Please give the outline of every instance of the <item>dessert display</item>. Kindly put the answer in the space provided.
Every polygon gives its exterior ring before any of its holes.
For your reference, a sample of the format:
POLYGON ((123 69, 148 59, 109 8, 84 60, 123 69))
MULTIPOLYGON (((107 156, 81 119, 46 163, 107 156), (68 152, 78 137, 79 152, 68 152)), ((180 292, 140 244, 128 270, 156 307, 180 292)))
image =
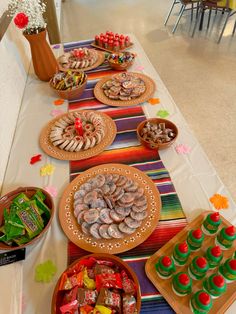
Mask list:
POLYGON ((192 261, 189 266, 188 271, 192 279, 197 280, 202 279, 206 274, 209 268, 209 265, 207 261, 204 257, 195 256, 193 260, 192 261))
POLYGON ((212 301, 210 294, 202 290, 201 290, 197 292, 192 296, 190 303, 191 312, 195 314, 201 313, 202 314, 207 314, 211 309, 213 304, 212 301))
POLYGON ((180 296, 184 296, 191 293, 192 291, 192 280, 187 273, 183 272, 179 272, 173 276, 172 287, 173 290, 176 295, 180 296))
POLYGON ((109 145, 113 142, 116 134, 116 128, 115 124, 111 118, 105 114, 97 111, 85 110, 75 111, 58 116, 50 122, 48 124, 43 130, 40 136, 40 142, 41 146, 49 155, 59 159, 68 160, 80 160, 94 156, 100 153, 109 145))
POLYGON ((108 60, 110 66, 116 70, 122 70, 126 69, 133 64, 135 58, 135 54, 130 52, 121 52, 117 53, 114 53, 110 54, 110 55, 107 60, 108 60))
POLYGON ((144 125, 142 129, 140 131, 140 135, 142 139, 151 143, 157 144, 170 142, 171 141, 176 137, 176 133, 175 132, 172 128, 168 128, 164 122, 162 123, 156 123, 148 121, 144 124, 144 125))
POLYGON ((0 242, 6 246, 4 248, 1 244, 1 249, 8 249, 7 245, 9 248, 26 245, 43 232, 48 223, 52 215, 51 208, 47 207, 48 201, 45 202, 47 196, 46 196, 42 190, 32 188, 32 193, 29 194, 25 192, 15 193, 15 191, 10 193, 0 201, 1 210, 3 211, 2 216, 3 214, 0 230, 0 242))
POLYGON ((187 242, 191 251, 198 251, 202 244, 204 239, 204 235, 201 230, 202 229, 197 229, 195 230, 191 230, 188 235, 187 240, 187 242))
POLYGON ((103 53, 99 52, 94 49, 84 48, 78 48, 65 53, 57 59, 61 70, 73 70, 77 71, 81 70, 85 71, 86 70, 92 69, 98 66, 102 63, 103 63, 105 57, 104 57, 103 53))
POLYGON ((175 271, 175 266, 173 260, 168 256, 162 256, 158 261, 155 266, 156 271, 159 277, 163 279, 167 279, 171 277, 175 271))
POLYGON ((222 250, 226 250, 232 247, 233 244, 235 239, 236 239, 236 233, 235 228, 234 226, 230 226, 228 227, 223 227, 217 235, 216 240, 216 244, 220 246, 222 250))
POLYGON ((185 242, 176 244, 173 251, 173 255, 172 256, 175 264, 178 265, 182 265, 186 264, 187 261, 190 255, 190 250, 188 245, 186 241, 185 242))
POLYGON ((152 233, 156 226, 159 219, 161 202, 159 194, 153 181, 144 173, 133 167, 121 164, 105 164, 88 169, 75 178, 66 189, 63 194, 60 205, 59 217, 62 228, 71 241, 80 247, 88 251, 95 252, 111 253, 113 254, 129 250, 141 243, 152 233))
POLYGON ((125 73, 116 74, 114 75, 102 85, 102 88, 104 93, 109 99, 116 100, 123 100, 121 101, 131 100, 140 96, 145 92, 146 88, 145 83, 137 74, 128 72, 123 72, 125 73))
POLYGON ((148 277, 157 289, 163 296, 176 313, 194 314, 205 313, 212 313, 223 314, 236 298, 236 276, 235 241, 229 248, 222 250, 215 242, 222 230, 226 234, 233 233, 232 225, 222 216, 208 211, 200 215, 190 223, 152 256, 146 262, 145 270, 148 277), (202 226, 206 226, 206 221, 208 219, 220 221, 221 229, 214 234, 208 233, 203 235, 202 226), (170 265, 172 271, 159 275, 163 270, 163 258, 166 258, 164 270, 170 265), (190 250, 190 255, 184 256, 183 260, 181 260, 183 253, 187 254, 190 250), (191 249, 190 245, 194 248, 191 249), (195 241, 200 239, 201 241, 195 241))
POLYGON ((220 216, 219 212, 213 212, 215 213, 208 214, 202 225, 202 231, 207 235, 215 235, 217 232, 220 225, 222 221, 220 218, 220 216))
POLYGON ((220 275, 216 274, 213 274, 207 278, 203 281, 203 286, 204 290, 210 294, 213 299, 218 297, 220 296, 226 291, 227 287, 224 277, 220 275))
POLYGON ((99 314, 116 314, 120 313, 127 314, 138 314, 140 309, 140 292, 137 278, 133 271, 129 268, 127 264, 118 258, 107 254, 102 254, 100 258, 98 254, 94 255, 86 256, 75 262, 61 275, 54 292, 52 307, 52 313, 57 314, 64 314, 69 313, 73 314, 78 313, 90 314, 94 313, 99 314))
POLYGON ((222 261, 223 255, 221 248, 218 246, 209 246, 207 250, 205 256, 208 262, 210 268, 214 268, 218 266, 219 266, 220 262, 222 261))
POLYGON ((85 83, 87 79, 87 76, 82 72, 75 72, 67 71, 65 72, 58 72, 54 75, 50 81, 51 86, 55 89, 61 91, 69 90, 73 90, 77 88, 85 83))
POLYGON ((101 35, 95 35, 94 40, 94 44, 93 42, 92 46, 108 51, 112 51, 117 52, 122 51, 132 46, 133 45, 130 40, 130 37, 125 35, 116 33, 115 35, 112 31, 108 31, 104 34, 104 33, 99 34, 101 35))
POLYGON ((144 188, 139 187, 138 183, 124 175, 114 174, 99 174, 89 180, 80 186, 74 195, 74 214, 84 234, 89 235, 97 239, 123 238, 127 234, 131 235, 141 226, 142 222, 147 216, 147 198, 144 192, 144 188))

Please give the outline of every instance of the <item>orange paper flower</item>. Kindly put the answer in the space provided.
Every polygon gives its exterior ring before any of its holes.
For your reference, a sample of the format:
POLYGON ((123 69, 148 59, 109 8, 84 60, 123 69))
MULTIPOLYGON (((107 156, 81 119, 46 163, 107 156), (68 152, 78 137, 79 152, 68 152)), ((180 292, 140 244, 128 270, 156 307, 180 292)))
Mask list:
POLYGON ((151 98, 147 101, 152 105, 155 105, 160 103, 160 99, 158 98, 151 98))
POLYGON ((223 209, 227 209, 229 206, 228 198, 219 194, 214 194, 210 199, 210 201, 217 210, 223 209))
POLYGON ((58 99, 54 101, 54 105, 58 106, 63 104, 64 103, 64 99, 58 99))

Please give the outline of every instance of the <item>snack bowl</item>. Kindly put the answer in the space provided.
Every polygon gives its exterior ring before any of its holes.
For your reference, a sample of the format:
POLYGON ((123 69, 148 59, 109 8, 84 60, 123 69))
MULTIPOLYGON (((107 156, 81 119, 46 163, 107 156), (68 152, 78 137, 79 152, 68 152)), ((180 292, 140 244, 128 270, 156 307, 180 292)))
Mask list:
POLYGON ((80 97, 83 93, 86 87, 87 83, 87 76, 84 72, 78 71, 79 72, 63 71, 58 71, 50 81, 49 83, 51 88, 57 93, 60 98, 68 100, 75 100, 80 98, 80 97), (54 83, 56 79, 59 75, 62 77, 66 77, 66 75, 70 75, 72 77, 70 78, 82 75, 84 76, 83 83, 80 85, 76 85, 72 87, 70 87, 66 89, 60 89, 56 88, 54 83))
MULTIPOLYGON (((26 243, 18 245, 16 243, 11 245, 7 245, 6 243, 2 242, 0 242, 0 250, 6 250, 10 251, 11 250, 20 249, 30 245, 34 243, 38 240, 46 233, 50 226, 54 215, 54 204, 52 198, 48 192, 40 188, 34 187, 21 187, 8 193, 0 198, 0 227, 3 227, 5 221, 4 220, 4 208, 9 209, 11 204, 13 203, 13 199, 15 199, 19 194, 23 193, 30 199, 37 191, 41 191, 44 194, 45 198, 44 203, 48 208, 50 211, 50 217, 46 224, 40 232, 40 233, 31 239, 26 243)), ((4 233, 0 232, 1 236, 2 235, 4 233)))
MULTIPOLYGON (((69 278, 73 275, 77 274, 83 270, 81 267, 86 267, 81 265, 85 265, 85 260, 87 265, 93 260, 104 262, 99 265, 106 265, 103 263, 109 262, 107 263, 113 262, 117 272, 117 266, 120 272, 124 270, 130 280, 131 279, 133 281, 136 291, 134 295, 136 300, 136 312, 133 313, 137 314, 140 313, 141 303, 141 295, 139 283, 138 279, 135 273, 126 262, 125 262, 118 257, 110 254, 98 253, 96 254, 92 254, 84 256, 78 259, 69 266, 62 274, 58 280, 56 285, 54 291, 51 304, 51 314, 61 314, 60 308, 65 297, 66 293, 73 290, 63 290, 64 284, 70 282, 69 278)), ((88 270, 91 267, 87 266, 88 270)), ((118 285, 118 280, 116 282, 118 285)), ((91 295, 90 298, 91 301, 91 295)))
POLYGON ((113 53, 109 55, 108 59, 107 59, 110 66, 112 69, 120 71, 128 69, 134 62, 135 56, 135 54, 130 52, 116 52, 118 53, 113 53))
POLYGON ((176 141, 178 134, 178 129, 176 125, 172 122, 168 120, 159 118, 151 118, 143 121, 138 125, 137 130, 137 135, 139 140, 142 145, 148 148, 153 149, 164 149, 169 147, 176 141), (164 123, 166 129, 170 129, 173 131, 174 135, 174 136, 170 141, 166 142, 158 143, 153 141, 149 138, 145 139, 142 134, 144 129, 148 122, 149 123, 156 125, 159 125, 160 123, 164 123))

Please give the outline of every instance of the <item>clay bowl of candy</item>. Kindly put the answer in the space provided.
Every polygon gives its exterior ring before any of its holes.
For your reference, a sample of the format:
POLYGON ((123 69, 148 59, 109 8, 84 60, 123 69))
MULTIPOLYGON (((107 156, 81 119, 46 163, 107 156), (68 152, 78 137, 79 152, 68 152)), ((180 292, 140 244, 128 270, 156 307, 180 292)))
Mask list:
POLYGON ((78 259, 65 270, 60 277, 54 290, 51 306, 51 314, 72 313, 94 313, 98 314, 109 313, 130 313, 139 314, 141 305, 141 296, 139 284, 136 274, 133 271, 126 263, 116 256, 108 254, 91 254, 78 259))
POLYGON ((168 120, 159 118, 153 118, 145 120, 138 125, 137 130, 137 134, 138 138, 142 145, 143 145, 148 148, 153 149, 163 149, 167 148, 173 144, 176 140, 178 135, 178 130, 175 124, 168 120))
POLYGON ((54 206, 52 198, 45 190, 34 187, 22 187, 7 194, 0 198, 0 250, 12 250, 25 247, 34 243, 45 234, 51 224, 54 213, 54 206))
POLYGON ((50 85, 53 90, 57 93, 59 97, 64 99, 71 100, 79 99, 85 89, 87 82, 87 75, 83 72, 61 71, 57 73, 56 73, 50 81, 50 85))
POLYGON ((130 52, 122 52, 118 53, 112 53, 108 58, 108 62, 111 68, 121 71, 122 70, 128 69, 133 63, 135 58, 135 54, 130 52))

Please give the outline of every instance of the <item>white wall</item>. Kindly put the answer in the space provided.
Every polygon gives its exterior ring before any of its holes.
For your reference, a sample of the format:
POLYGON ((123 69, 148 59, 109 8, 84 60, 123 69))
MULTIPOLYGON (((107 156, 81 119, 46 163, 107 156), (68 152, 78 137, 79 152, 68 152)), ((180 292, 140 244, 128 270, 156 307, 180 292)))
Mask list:
MULTIPOLYGON (((18 115, 22 99, 27 77, 27 75, 30 63, 30 51, 29 44, 23 36, 21 31, 16 28, 12 22, 0 43, 0 192, 5 172, 16 125, 18 115)), ((57 10, 58 22, 60 27, 60 22, 61 0, 55 0, 57 10)), ((7 6, 8 0, 1 0, 1 12, 7 6)), ((25 141, 22 138, 22 143, 25 141)))

